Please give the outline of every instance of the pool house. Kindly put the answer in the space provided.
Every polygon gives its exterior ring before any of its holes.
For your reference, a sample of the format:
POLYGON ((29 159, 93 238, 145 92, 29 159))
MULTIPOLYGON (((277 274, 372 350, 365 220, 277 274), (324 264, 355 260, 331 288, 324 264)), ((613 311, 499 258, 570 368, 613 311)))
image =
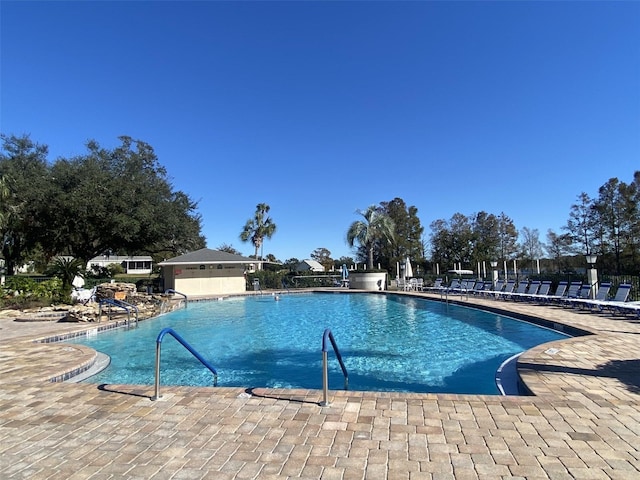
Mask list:
POLYGON ((197 296, 214 295, 227 295, 241 293, 246 291, 246 281, 245 274, 256 270, 263 262, 255 259, 212 249, 205 248, 163 261, 158 264, 162 269, 165 289, 172 289, 187 295, 197 296))

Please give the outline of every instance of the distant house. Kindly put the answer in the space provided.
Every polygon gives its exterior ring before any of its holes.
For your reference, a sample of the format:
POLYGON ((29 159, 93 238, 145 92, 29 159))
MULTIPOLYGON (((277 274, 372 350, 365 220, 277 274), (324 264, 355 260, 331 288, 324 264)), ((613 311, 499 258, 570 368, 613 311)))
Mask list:
POLYGON ((324 272, 325 270, 324 266, 317 261, 313 260, 306 259, 297 264, 296 271, 301 272, 305 271, 314 272, 324 272))
POLYGON ((222 251, 205 248, 163 261, 157 264, 163 268, 164 289, 172 289, 183 294, 200 296, 215 295, 224 295, 241 293, 246 291, 246 284, 245 273, 256 270, 258 266, 262 261, 222 251))
POLYGON ((94 266, 99 267, 106 267, 113 264, 118 264, 122 266, 126 274, 145 275, 152 273, 152 256, 128 256, 104 255, 95 257, 88 262, 87 270, 91 270, 94 266))

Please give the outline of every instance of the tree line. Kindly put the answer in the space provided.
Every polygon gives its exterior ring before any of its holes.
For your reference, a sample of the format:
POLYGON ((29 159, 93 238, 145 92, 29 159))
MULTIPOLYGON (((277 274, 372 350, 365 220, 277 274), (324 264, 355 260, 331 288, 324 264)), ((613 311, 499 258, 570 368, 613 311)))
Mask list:
MULTIPOLYGON (((58 256, 69 255, 86 263, 93 257, 104 254, 150 255, 157 261, 205 247, 197 204, 187 193, 174 189, 150 144, 125 136, 119 137, 120 145, 112 149, 103 148, 93 139, 86 144, 86 154, 48 162, 48 147, 33 142, 28 136, 2 135, 0 157, 0 231, 1 253, 8 273, 13 274, 16 267, 29 260, 43 267, 58 256)), ((408 256, 422 272, 431 271, 436 263, 446 270, 456 265, 473 269, 479 262, 494 260, 499 262, 516 259, 533 269, 534 262, 543 259, 548 267, 559 272, 584 263, 584 254, 598 254, 598 268, 605 274, 638 274, 639 265, 640 231, 640 170, 628 184, 616 178, 609 179, 593 198, 583 191, 570 208, 567 222, 560 232, 548 230, 543 244, 538 230, 523 227, 520 231, 504 211, 497 214, 482 211, 468 215, 456 213, 449 219, 438 219, 430 223, 430 234, 426 236, 415 206, 408 206, 401 197, 381 202, 357 213, 362 217, 347 229, 345 241, 354 248, 355 260, 393 272, 408 256)), ((275 261, 273 255, 262 256, 263 242, 275 233, 276 227, 268 205, 258 203, 254 217, 249 219, 240 233, 240 240, 253 243, 255 256, 275 261)), ((310 256, 328 267, 352 262, 351 256, 334 260, 327 249, 319 247, 310 256)), ((284 263, 293 265, 298 259, 289 259, 284 263)), ((223 245, 221 249, 236 250, 230 245, 223 245)))
MULTIPOLYGON (((382 202, 357 213, 364 218, 354 222, 347 231, 347 243, 355 248, 357 261, 367 263, 369 268, 378 266, 393 273, 398 262, 403 262, 408 257, 425 271, 433 271, 436 264, 445 270, 458 266, 474 270, 480 262, 498 261, 500 265, 505 261, 518 260, 521 267, 535 272, 541 264, 544 270, 558 273, 586 267, 584 255, 594 254, 598 256, 598 269, 605 274, 624 275, 637 275, 639 270, 640 226, 640 171, 636 171, 628 184, 612 177, 598 189, 598 195, 592 199, 585 191, 581 193, 570 207, 567 221, 559 233, 548 228, 545 242, 540 240, 540 231, 526 227, 519 230, 512 219, 505 213, 494 214, 482 211, 468 215, 456 213, 449 219, 437 219, 430 223, 430 235, 426 238, 415 206, 409 206, 400 198, 382 202)), ((329 253, 323 248, 326 261, 330 263, 329 253)))
POLYGON ((90 259, 103 254, 136 255, 151 255, 156 261, 182 254, 205 246, 205 239, 201 233, 201 218, 197 210, 197 204, 187 193, 174 189, 164 168, 160 165, 152 147, 146 143, 126 136, 119 137, 120 145, 112 149, 103 148, 93 139, 86 144, 86 153, 70 158, 59 158, 52 162, 47 161, 48 147, 34 142, 28 136, 2 135, 0 157, 0 233, 1 251, 8 274, 13 274, 16 268, 28 260, 37 263, 40 271, 56 257, 68 255, 87 263, 90 259))

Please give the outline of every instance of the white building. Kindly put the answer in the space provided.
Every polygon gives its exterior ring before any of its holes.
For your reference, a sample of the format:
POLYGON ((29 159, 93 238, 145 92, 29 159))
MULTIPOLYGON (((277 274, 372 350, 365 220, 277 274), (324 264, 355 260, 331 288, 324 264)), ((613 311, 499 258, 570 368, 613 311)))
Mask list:
POLYGON ((324 272, 325 270, 324 266, 315 260, 305 259, 299 263, 296 267, 296 271, 300 272, 304 271, 317 272, 324 272))
POLYGON ((264 262, 251 258, 222 251, 205 248, 187 254, 163 261, 157 264, 163 268, 164 289, 172 289, 186 295, 225 295, 241 293, 246 291, 246 283, 245 272, 251 272, 264 262))
POLYGON ((128 256, 104 255, 95 257, 88 262, 87 271, 91 270, 94 266, 103 268, 113 264, 118 264, 122 266, 127 274, 142 275, 147 275, 152 273, 152 256, 128 256))

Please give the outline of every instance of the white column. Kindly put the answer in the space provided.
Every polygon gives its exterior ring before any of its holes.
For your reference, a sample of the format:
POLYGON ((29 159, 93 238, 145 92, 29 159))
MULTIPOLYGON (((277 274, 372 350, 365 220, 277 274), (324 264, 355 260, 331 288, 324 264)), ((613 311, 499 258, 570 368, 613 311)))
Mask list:
POLYGON ((587 271, 587 279, 589 283, 590 287, 590 298, 593 299, 597 295, 598 287, 598 283, 597 268, 589 268, 587 271))

